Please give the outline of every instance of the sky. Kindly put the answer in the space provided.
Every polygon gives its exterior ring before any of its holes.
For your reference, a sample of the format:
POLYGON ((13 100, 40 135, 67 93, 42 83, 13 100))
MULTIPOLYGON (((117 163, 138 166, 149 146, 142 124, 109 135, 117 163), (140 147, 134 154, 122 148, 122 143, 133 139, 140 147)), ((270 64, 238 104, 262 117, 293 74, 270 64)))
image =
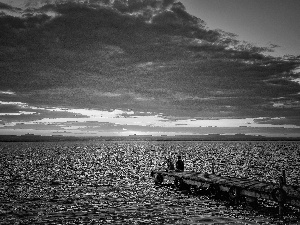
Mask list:
POLYGON ((298 26, 300 3, 295 0, 280 1, 276 0, 251 1, 239 0, 147 0, 130 0, 126 1, 116 0, 65 1, 43 0, 20 1, 16 0, 0 0, 0 135, 22 135, 27 134, 44 135, 89 136, 167 135, 171 136, 178 135, 236 134, 259 135, 271 137, 300 137, 300 30, 298 26))
POLYGON ((299 26, 300 16, 300 2, 297 0, 288 0, 284 1, 280 0, 214 0, 182 0, 181 2, 184 4, 188 12, 203 19, 211 29, 220 29, 237 34, 239 39, 253 43, 260 46, 265 46, 274 45, 278 46, 271 55, 277 56, 290 55, 300 55, 300 30, 299 26))

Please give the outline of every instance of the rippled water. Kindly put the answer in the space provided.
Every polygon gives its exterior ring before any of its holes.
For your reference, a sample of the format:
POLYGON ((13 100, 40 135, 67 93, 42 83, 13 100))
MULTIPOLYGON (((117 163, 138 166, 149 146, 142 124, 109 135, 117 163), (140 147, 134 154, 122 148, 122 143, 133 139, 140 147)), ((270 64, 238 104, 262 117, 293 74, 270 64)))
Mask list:
POLYGON ((276 205, 266 202, 260 202, 259 207, 254 209, 246 205, 232 206, 226 201, 212 198, 208 196, 194 196, 182 191, 178 191, 171 185, 155 186, 152 179, 149 175, 151 170, 165 167, 165 157, 171 155, 174 159, 178 153, 182 155, 185 162, 186 169, 210 172, 212 160, 216 163, 216 172, 225 175, 247 177, 275 182, 282 169, 286 170, 288 184, 300 185, 300 142, 126 142, 69 142, 47 143, 0 143, 0 224, 130 224, 300 224, 300 210, 288 207, 283 220, 278 219, 276 205))

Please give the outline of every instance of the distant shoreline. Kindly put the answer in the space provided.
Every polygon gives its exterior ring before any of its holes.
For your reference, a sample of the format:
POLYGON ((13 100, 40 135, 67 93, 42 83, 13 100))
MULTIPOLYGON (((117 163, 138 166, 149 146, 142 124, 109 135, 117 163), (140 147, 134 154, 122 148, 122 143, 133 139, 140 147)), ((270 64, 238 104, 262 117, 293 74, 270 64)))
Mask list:
POLYGON ((131 136, 109 136, 91 137, 85 136, 81 137, 67 136, 50 136, 28 135, 17 136, 15 135, 0 135, 0 142, 53 142, 76 141, 300 141, 300 137, 293 138, 291 137, 267 137, 261 136, 239 135, 192 135, 170 136, 145 136, 141 135, 141 136, 137 135, 131 136))

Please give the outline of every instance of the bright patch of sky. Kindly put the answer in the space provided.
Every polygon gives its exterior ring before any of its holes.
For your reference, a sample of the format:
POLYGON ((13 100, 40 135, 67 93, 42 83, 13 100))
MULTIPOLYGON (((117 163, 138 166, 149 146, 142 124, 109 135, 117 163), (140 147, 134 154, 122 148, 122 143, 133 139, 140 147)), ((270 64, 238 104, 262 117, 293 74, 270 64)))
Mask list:
POLYGON ((11 91, 0 91, 0 94, 9 95, 15 95, 15 93, 11 91))
POLYGON ((296 73, 300 73, 300 67, 297 68, 292 72, 296 73))
MULTIPOLYGON (((24 17, 27 12, 24 13, 24 11, 19 11, 13 10, 15 11, 4 9, 0 9, 0 13, 3 13, 10 16, 16 17, 20 17, 20 18, 24 17)), ((59 16, 59 14, 51 11, 46 11, 48 12, 39 13, 33 12, 35 13, 31 13, 31 16, 41 15, 44 14, 52 18, 59 16)))
POLYGON ((300 85, 300 78, 296 78, 298 79, 294 79, 293 81, 299 83, 300 85))
MULTIPOLYGON (((78 114, 84 116, 79 118, 45 118, 37 120, 26 121, 22 121, 22 124, 33 124, 56 125, 65 130, 79 130, 82 128, 87 128, 90 126, 77 126, 76 123, 94 122, 101 123, 106 123, 127 126, 140 126, 144 127, 147 126, 151 127, 170 128, 174 127, 179 128, 212 127, 216 127, 220 128, 225 127, 231 128, 240 127, 247 127, 258 128, 267 127, 296 128, 300 128, 300 126, 292 125, 284 125, 262 124, 255 122, 260 120, 269 119, 279 120, 282 118, 237 118, 215 119, 180 119, 168 118, 160 114, 161 115, 146 114, 141 116, 131 110, 126 111, 118 109, 116 109, 109 111, 104 111, 92 109, 78 109, 56 108, 45 108, 33 107, 21 102, 6 102, 0 101, 0 104, 13 105, 17 105, 22 108, 29 110, 36 109, 55 112, 65 112, 70 113, 70 115, 78 114), (71 127, 68 123, 72 123, 71 127)), ((27 111, 18 111, 20 112, 6 113, 1 113, 0 116, 7 115, 19 115, 34 114, 37 112, 27 111)), ((11 127, 15 126, 19 123, 16 118, 16 122, 7 123, 4 125, 0 125, 0 127, 11 127)), ((124 131, 123 129, 119 131, 124 131)))
POLYGON ((8 102, 0 101, 0 105, 17 105, 21 107, 24 107, 29 106, 25 103, 19 102, 8 102))
POLYGON ((17 17, 22 17, 22 13, 19 11, 15 11, 4 9, 0 9, 0 13, 3 13, 10 16, 17 17))
POLYGON ((201 119, 197 120, 193 119, 179 120, 170 120, 159 115, 135 116, 133 111, 123 111, 118 109, 111 111, 104 111, 85 109, 65 109, 57 108, 55 109, 47 109, 53 111, 62 111, 79 114, 86 116, 88 118, 43 118, 43 119, 30 122, 31 124, 38 123, 51 124, 67 122, 83 122, 94 121, 106 123, 111 123, 121 125, 135 125, 144 126, 167 127, 238 127, 242 126, 253 127, 274 127, 295 128, 299 128, 299 126, 293 125, 283 125, 261 124, 256 123, 255 120, 261 120, 265 118, 261 118, 225 119, 219 119, 203 120, 201 119))
POLYGON ((35 112, 21 111, 20 111, 16 113, 0 113, 0 116, 5 116, 3 115, 8 116, 6 115, 11 116, 22 115, 26 115, 35 114, 35 112))

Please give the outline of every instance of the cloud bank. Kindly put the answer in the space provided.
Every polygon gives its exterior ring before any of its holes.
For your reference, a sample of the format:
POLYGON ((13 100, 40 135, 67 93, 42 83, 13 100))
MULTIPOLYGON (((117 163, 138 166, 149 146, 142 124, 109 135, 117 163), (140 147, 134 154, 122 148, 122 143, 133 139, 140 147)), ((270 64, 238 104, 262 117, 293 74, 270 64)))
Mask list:
MULTIPOLYGON (((61 1, 45 1, 22 1, 20 6, 16 0, 14 6, 0 3, 0 73, 0 90, 4 92, 11 91, 16 95, 0 94, 1 101, 18 101, 41 107, 87 108, 97 110, 108 111, 116 109, 150 112, 176 118, 229 118, 233 119, 244 118, 285 118, 281 120, 276 120, 276 124, 299 125, 299 111, 300 85, 295 81, 300 75, 294 72, 299 65, 299 57, 274 58, 266 54, 273 49, 260 47, 236 40, 236 35, 219 30, 210 30, 202 20, 187 13, 183 4, 174 0, 133 0, 123 1, 119 0, 61 1)), ((4 110, 4 106, 0 104, 0 109, 4 110)), ((2 118, 5 124, 6 119, 2 118)))

